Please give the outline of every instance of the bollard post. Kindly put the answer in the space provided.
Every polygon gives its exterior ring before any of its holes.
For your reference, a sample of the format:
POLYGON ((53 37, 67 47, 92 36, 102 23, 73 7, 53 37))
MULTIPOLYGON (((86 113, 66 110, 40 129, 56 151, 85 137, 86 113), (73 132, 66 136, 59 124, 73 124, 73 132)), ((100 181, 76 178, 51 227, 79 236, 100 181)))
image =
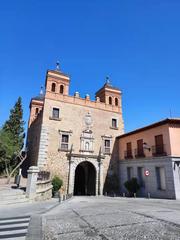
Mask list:
POLYGON ((31 166, 28 171, 27 187, 26 190, 26 196, 31 199, 35 199, 36 195, 37 179, 39 170, 37 166, 31 166))
POLYGON ((123 193, 123 197, 125 197, 125 193, 123 193))
POLYGON ((61 195, 60 190, 58 195, 59 197, 59 203, 61 203, 62 199, 61 200, 61 195))
POLYGON ((136 193, 134 193, 134 198, 136 198, 136 193))
POLYGON ((150 199, 150 193, 148 191, 148 199, 150 199))

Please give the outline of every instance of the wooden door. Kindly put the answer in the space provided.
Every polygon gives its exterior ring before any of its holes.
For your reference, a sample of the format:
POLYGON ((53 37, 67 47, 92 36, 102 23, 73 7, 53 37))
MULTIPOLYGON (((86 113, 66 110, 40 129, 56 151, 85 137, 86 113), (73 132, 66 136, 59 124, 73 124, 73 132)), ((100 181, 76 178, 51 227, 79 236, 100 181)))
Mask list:
POLYGON ((143 156, 144 155, 143 144, 143 139, 139 139, 141 140, 137 140, 137 155, 139 156, 143 156))
POLYGON ((159 135, 155 136, 155 146, 156 154, 162 154, 164 150, 163 147, 164 149, 163 139, 163 135, 159 135))

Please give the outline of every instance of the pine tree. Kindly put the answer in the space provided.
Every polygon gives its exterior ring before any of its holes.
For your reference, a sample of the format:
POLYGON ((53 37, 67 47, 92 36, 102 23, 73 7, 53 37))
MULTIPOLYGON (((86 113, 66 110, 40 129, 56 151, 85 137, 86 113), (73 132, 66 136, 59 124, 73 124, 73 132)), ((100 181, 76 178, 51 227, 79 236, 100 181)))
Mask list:
POLYGON ((23 117, 22 100, 20 96, 14 106, 14 108, 10 110, 10 114, 9 118, 5 123, 3 127, 3 130, 10 133, 13 137, 14 141, 13 139, 15 145, 19 150, 22 149, 24 140, 24 124, 23 117))
POLYGON ((24 129, 23 112, 22 105, 22 101, 20 96, 12 109, 10 110, 10 114, 9 119, 8 119, 0 130, 0 160, 1 166, 0 170, 1 172, 5 171, 9 179, 23 162, 25 158, 22 159, 21 152, 22 149, 24 144, 24 136, 25 138, 24 129))

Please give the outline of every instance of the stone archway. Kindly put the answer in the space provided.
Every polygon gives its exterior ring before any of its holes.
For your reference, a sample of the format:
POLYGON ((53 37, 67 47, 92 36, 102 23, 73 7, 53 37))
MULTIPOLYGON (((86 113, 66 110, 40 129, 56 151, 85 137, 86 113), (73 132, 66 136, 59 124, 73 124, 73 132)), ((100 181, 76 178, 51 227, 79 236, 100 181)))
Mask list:
POLYGON ((67 185, 68 191, 67 189, 68 194, 74 194, 75 178, 75 173, 76 169, 81 163, 86 162, 90 163, 93 167, 95 171, 95 195, 102 195, 103 191, 103 166, 102 161, 100 161, 98 160, 98 156, 92 156, 90 157, 86 156, 82 156, 82 154, 72 154, 70 155, 69 164, 69 168, 68 183, 68 187, 67 185))
POLYGON ((88 162, 89 161, 84 161, 77 165, 76 170, 75 168, 75 173, 74 190, 74 195, 96 195, 96 170, 92 163, 88 162))

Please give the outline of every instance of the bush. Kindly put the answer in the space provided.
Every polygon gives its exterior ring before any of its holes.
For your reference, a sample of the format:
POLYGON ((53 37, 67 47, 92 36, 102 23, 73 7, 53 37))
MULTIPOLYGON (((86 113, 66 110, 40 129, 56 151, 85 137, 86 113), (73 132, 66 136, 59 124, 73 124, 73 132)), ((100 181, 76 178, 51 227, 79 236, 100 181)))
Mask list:
POLYGON ((55 193, 58 192, 58 191, 61 187, 63 184, 62 178, 61 180, 58 176, 54 176, 52 180, 53 189, 52 187, 52 189, 53 197, 55 193))
POLYGON ((140 185, 138 183, 137 178, 133 178, 129 180, 124 183, 124 185, 128 191, 131 197, 132 196, 133 196, 134 193, 137 193, 140 188, 140 185))

